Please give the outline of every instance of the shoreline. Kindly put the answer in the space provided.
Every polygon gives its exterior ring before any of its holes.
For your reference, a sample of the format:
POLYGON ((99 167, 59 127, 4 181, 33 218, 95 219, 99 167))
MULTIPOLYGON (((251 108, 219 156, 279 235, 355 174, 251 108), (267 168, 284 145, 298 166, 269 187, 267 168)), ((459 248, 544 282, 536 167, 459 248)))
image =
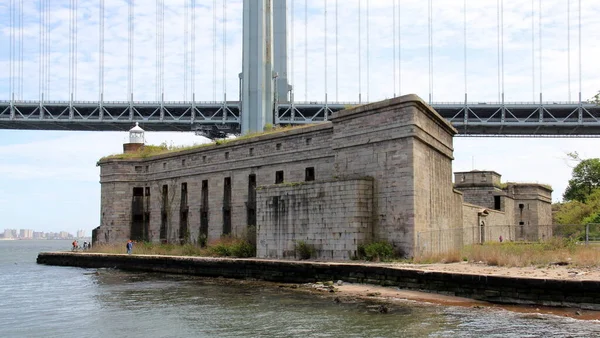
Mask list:
MULTIPOLYGON (((176 256, 167 256, 57 252, 41 252, 37 259, 38 264, 92 268, 113 268, 125 270, 170 273, 212 277, 258 280, 292 285, 342 280, 342 286, 333 286, 342 295, 347 294, 357 297, 375 298, 379 296, 391 298, 403 298, 445 304, 467 304, 471 306, 485 306, 478 302, 508 307, 515 305, 519 307, 552 308, 554 313, 561 308, 570 311, 558 311, 562 315, 571 313, 579 319, 584 310, 600 311, 600 278, 597 279, 598 269, 565 275, 562 273, 574 268, 557 267, 548 269, 483 267, 464 263, 421 265, 378 263, 296 261, 176 256), (369 291, 356 285, 367 285, 370 290, 385 287, 379 291, 369 291), (531 275, 530 269, 537 269, 540 276, 531 275), (552 270, 557 277, 551 278, 546 270, 552 270)), ((588 319, 600 319, 595 313, 588 319)))

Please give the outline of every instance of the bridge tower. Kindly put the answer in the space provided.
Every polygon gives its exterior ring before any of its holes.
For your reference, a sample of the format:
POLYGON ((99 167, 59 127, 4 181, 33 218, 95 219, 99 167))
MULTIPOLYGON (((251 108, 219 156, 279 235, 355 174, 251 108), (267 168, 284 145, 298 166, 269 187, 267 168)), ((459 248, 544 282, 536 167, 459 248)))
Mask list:
POLYGON ((289 86, 287 82, 287 34, 286 28, 287 10, 286 0, 244 0, 243 5, 243 62, 241 78, 242 82, 242 98, 241 131, 243 135, 252 132, 263 131, 265 124, 273 124, 274 107, 277 101, 282 102, 288 102, 288 96, 289 86))

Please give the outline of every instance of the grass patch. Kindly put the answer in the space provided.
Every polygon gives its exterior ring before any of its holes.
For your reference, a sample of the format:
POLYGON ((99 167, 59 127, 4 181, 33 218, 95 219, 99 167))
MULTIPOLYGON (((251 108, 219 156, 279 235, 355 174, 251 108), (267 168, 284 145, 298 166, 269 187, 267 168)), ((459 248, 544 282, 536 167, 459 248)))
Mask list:
MULTIPOLYGON (((160 255, 183 256, 228 257, 234 257, 243 258, 256 256, 256 246, 246 240, 230 237, 224 237, 208 244, 205 248, 192 244, 162 244, 146 242, 138 242, 134 244, 133 250, 133 254, 146 255, 160 255)), ((112 254, 122 254, 126 253, 125 244, 96 245, 88 252, 112 254)))
POLYGON ((518 242, 488 243, 481 245, 475 244, 464 247, 462 250, 450 252, 446 254, 426 255, 413 258, 413 263, 445 263, 456 262, 464 260, 471 262, 480 262, 492 266, 516 267, 539 266, 546 266, 555 263, 567 263, 573 266, 600 266, 600 249, 592 246, 587 246, 581 245, 570 239, 553 238, 551 240, 539 242, 518 242))
POLYGON ((100 161, 110 159, 142 159, 165 154, 170 154, 215 145, 223 145, 231 142, 253 138, 259 136, 273 134, 295 129, 305 128, 313 124, 305 124, 307 125, 293 126, 266 126, 264 131, 260 132, 251 133, 240 136, 234 138, 220 139, 207 143, 182 146, 178 146, 171 144, 163 143, 159 145, 146 145, 136 152, 115 154, 107 156, 101 158, 100 161))

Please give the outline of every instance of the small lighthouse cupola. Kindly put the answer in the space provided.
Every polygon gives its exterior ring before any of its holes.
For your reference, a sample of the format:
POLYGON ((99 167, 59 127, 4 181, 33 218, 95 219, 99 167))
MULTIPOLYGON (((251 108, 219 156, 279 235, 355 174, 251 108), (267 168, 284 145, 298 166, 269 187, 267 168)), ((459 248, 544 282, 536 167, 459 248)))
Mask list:
POLYGON ((137 121, 136 124, 129 132, 129 143, 135 143, 144 144, 144 131, 139 125, 137 121))
POLYGON ((137 121, 135 126, 129 130, 129 143, 124 143, 123 147, 124 154, 125 153, 135 152, 141 149, 144 145, 144 131, 139 125, 137 121))

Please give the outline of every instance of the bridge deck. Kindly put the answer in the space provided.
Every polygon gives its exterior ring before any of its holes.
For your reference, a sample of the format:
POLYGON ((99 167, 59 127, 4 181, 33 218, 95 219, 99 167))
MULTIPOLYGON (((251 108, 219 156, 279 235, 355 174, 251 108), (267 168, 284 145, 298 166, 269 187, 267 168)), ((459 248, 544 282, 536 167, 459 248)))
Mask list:
MULTIPOLYGON (((238 101, 220 102, 87 102, 51 101, 47 102, 27 101, 0 101, 0 129, 61 130, 105 131, 124 131, 130 129, 133 122, 138 121, 147 131, 196 131, 212 137, 221 137, 228 133, 238 133, 240 129, 240 105, 238 101)), ((565 136, 596 137, 600 136, 600 106, 591 103, 565 102, 546 102, 538 103, 432 103, 433 108, 455 126, 461 135, 532 136, 565 136)), ((356 105, 357 103, 298 102, 293 104, 279 104, 276 109, 275 120, 277 124, 302 124, 326 121, 333 112, 356 105)))

